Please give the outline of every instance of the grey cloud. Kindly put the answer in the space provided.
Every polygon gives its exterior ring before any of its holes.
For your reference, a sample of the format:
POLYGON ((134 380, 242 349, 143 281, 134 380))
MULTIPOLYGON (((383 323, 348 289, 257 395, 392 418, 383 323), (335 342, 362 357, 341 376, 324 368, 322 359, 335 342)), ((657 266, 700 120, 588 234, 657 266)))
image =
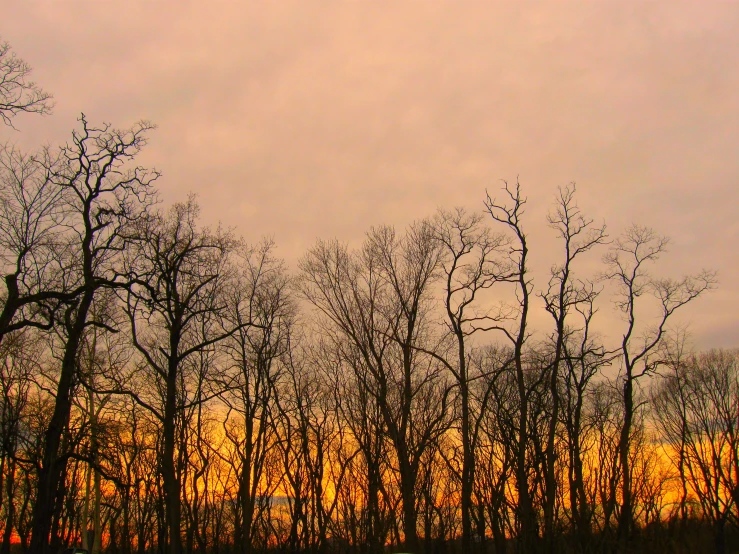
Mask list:
MULTIPOLYGON (((122 126, 144 117, 159 125, 142 160, 163 170, 162 190, 165 201, 184 198, 189 191, 199 191, 205 218, 235 226, 251 239, 273 234, 287 259, 295 260, 317 235, 358 241, 368 225, 387 222, 402 225, 431 213, 439 204, 480 207, 485 188, 496 189, 500 178, 520 177, 530 200, 530 229, 540 272, 553 261, 545 258, 553 239, 543 220, 557 186, 577 180, 584 210, 607 221, 614 234, 633 221, 649 224, 675 239, 664 271, 678 273, 709 266, 720 270, 722 289, 699 305, 726 329, 735 329, 739 295, 733 288, 739 277, 739 260, 735 252, 739 129, 739 6, 733 3, 607 2, 211 3, 140 2, 128 3, 50 2, 14 3, 5 14, 4 36, 36 68, 35 78, 57 96, 56 114, 50 118, 21 120, 22 132, 10 137, 27 147, 65 139, 79 112, 122 126)), ((713 324, 695 314, 694 332, 704 346, 729 341, 713 324)))

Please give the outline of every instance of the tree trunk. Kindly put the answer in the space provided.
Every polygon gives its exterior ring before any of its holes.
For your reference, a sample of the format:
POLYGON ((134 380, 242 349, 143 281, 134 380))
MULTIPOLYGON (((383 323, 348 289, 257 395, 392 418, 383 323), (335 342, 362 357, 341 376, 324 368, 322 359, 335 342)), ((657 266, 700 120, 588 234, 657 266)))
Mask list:
POLYGON ((163 429, 163 446, 161 468, 164 490, 168 544, 167 553, 172 554, 182 554, 182 542, 180 530, 181 524, 180 487, 176 476, 175 465, 176 400, 177 382, 177 364, 174 358, 177 347, 171 349, 167 383, 163 429))
POLYGON ((472 498, 474 478, 474 467, 475 461, 471 443, 470 428, 469 393, 465 363, 463 345, 460 345, 460 359, 461 379, 460 386, 461 408, 461 425, 463 456, 461 491, 462 542, 462 552, 472 552, 472 498))
POLYGON ((632 494, 631 476, 629 455, 630 451, 630 437, 633 418, 633 384, 629 370, 626 379, 623 386, 624 418, 619 443, 619 455, 622 473, 622 505, 618 528, 618 537, 621 550, 627 552, 633 529, 633 517, 632 494))
POLYGON ((415 554, 420 553, 417 529, 417 514, 415 506, 415 492, 413 484, 415 483, 415 477, 408 461, 400 463, 401 475, 401 489, 403 508, 403 520, 404 546, 408 552, 415 554))
POLYGON ((30 554, 47 554, 53 522, 59 504, 57 496, 66 472, 66 457, 61 456, 60 448, 63 434, 69 419, 72 401, 71 396, 77 364, 77 355, 87 319, 87 315, 93 299, 94 289, 87 289, 78 306, 74 324, 70 326, 57 388, 53 413, 44 437, 42 462, 38 477, 38 488, 33 513, 33 518, 30 554))

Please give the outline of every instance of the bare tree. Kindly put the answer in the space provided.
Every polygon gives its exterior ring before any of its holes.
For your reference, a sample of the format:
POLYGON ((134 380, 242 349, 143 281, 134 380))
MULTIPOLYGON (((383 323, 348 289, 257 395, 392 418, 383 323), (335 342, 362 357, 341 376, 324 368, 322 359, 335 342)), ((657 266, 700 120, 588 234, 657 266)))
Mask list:
POLYGON ((510 343, 512 348, 512 363, 514 367, 518 407, 515 443, 515 474, 517 498, 517 515, 520 527, 518 544, 520 552, 535 552, 538 535, 536 519, 528 476, 529 460, 528 446, 530 437, 529 418, 530 391, 537 384, 528 382, 524 346, 529 335, 528 320, 531 298, 532 284, 528 269, 528 245, 521 219, 526 201, 521 195, 520 186, 518 181, 514 188, 505 183, 504 191, 512 205, 500 203, 488 195, 485 202, 486 208, 494 221, 504 226, 513 236, 508 253, 512 271, 507 280, 515 285, 516 304, 508 309, 501 308, 498 325, 491 325, 489 329, 501 331, 510 343), (514 324, 504 325, 506 319, 514 319, 514 324))
MULTIPOLYGON (((444 306, 448 332, 455 345, 449 357, 433 351, 432 355, 444 364, 456 380, 460 409, 460 434, 462 447, 461 492, 462 549, 466 552, 472 551, 472 500, 475 477, 475 459, 474 455, 479 429, 479 417, 475 423, 471 411, 471 377, 469 367, 470 347, 468 337, 497 324, 500 319, 498 315, 479 306, 483 292, 499 282, 508 280, 512 277, 510 264, 503 256, 503 250, 510 244, 506 234, 493 234, 483 223, 482 214, 468 214, 462 208, 451 211, 440 211, 435 221, 435 230, 442 252, 442 266, 444 282, 444 306)), ((482 401, 480 412, 486 410, 486 401, 482 401)))
POLYGON ((75 255, 67 230, 73 216, 65 196, 66 189, 55 182, 52 176, 58 162, 49 148, 32 155, 25 154, 10 146, 5 146, 0 149, 0 262, 5 289, 0 297, 0 342, 7 333, 28 327, 50 329, 56 313, 64 303, 74 299, 81 289, 73 286, 75 255))
POLYGON ((427 222, 421 222, 410 227, 405 236, 400 240, 391 228, 385 227, 373 230, 368 237, 368 253, 376 263, 389 294, 381 305, 382 316, 388 324, 394 352, 374 376, 376 387, 383 399, 380 405, 387 434, 397 457, 398 469, 403 508, 403 526, 405 546, 413 551, 419 550, 417 524, 416 490, 420 465, 427 450, 435 445, 437 438, 446 431, 448 423, 447 406, 451 389, 442 375, 436 358, 427 354, 433 349, 434 337, 430 334, 431 286, 437 277, 440 252, 434 237, 434 228, 427 222))
POLYGON ((668 245, 668 239, 658 235, 650 228, 633 225, 619 238, 614 242, 604 261, 607 267, 604 277, 614 283, 617 289, 616 306, 624 316, 626 327, 620 347, 620 354, 623 384, 622 389, 623 416, 618 444, 621 479, 620 487, 621 507, 619 518, 618 535, 623 548, 627 548, 633 532, 634 520, 634 507, 630 457, 632 424, 638 407, 635 403, 635 388, 642 377, 652 374, 660 363, 659 348, 665 336, 668 323, 676 311, 715 286, 715 274, 708 271, 678 280, 653 278, 648 271, 648 265, 657 261, 668 245), (644 302, 649 295, 655 299, 651 314, 644 302))
POLYGON ((157 445, 159 431, 157 423, 148 411, 144 409, 131 398, 124 396, 113 397, 121 414, 120 421, 126 432, 116 435, 113 444, 113 459, 117 461, 121 478, 117 484, 119 490, 121 517, 118 533, 122 552, 126 554, 133 552, 133 545, 136 544, 138 554, 142 554, 155 545, 154 535, 157 524, 156 512, 157 502, 157 487, 159 479, 157 445))
POLYGON ((228 372, 227 391, 222 398, 231 412, 224 426, 226 437, 236 447, 238 483, 237 491, 238 515, 235 531, 235 546, 244 554, 252 552, 257 528, 254 522, 260 519, 263 508, 262 498, 271 496, 273 491, 264 489, 267 466, 277 441, 273 419, 276 414, 276 387, 281 374, 280 358, 288 354, 290 329, 296 312, 289 290, 290 281, 282 262, 273 257, 273 242, 265 241, 256 248, 245 250, 237 269, 238 275, 228 300, 229 318, 238 330, 221 345, 227 356, 228 372))
POLYGON ((7 42, 1 42, 0 47, 0 116, 5 124, 12 127, 12 119, 18 114, 24 112, 29 113, 46 114, 50 113, 53 106, 52 96, 44 91, 34 82, 29 79, 32 69, 28 63, 18 56, 7 42))
MULTIPOLYGON (((99 295, 92 308, 92 319, 102 325, 89 326, 81 344, 78 358, 79 370, 78 379, 85 393, 77 395, 76 402, 79 407, 80 415, 87 439, 83 454, 87 462, 84 491, 84 503, 81 521, 82 546, 94 554, 99 554, 102 546, 102 529, 101 514, 102 492, 102 461, 110 454, 106 449, 106 437, 109 433, 106 417, 107 408, 112 398, 110 394, 97 394, 95 389, 99 381, 122 373, 131 353, 128 337, 119 333, 110 333, 106 328, 118 327, 116 319, 120 316, 114 292, 108 289, 99 295), (92 524, 91 533, 89 527, 90 519, 92 524)), ((111 472, 114 476, 117 471, 111 472)))
POLYGON ((23 457, 23 436, 28 434, 27 421, 29 415, 28 410, 34 374, 38 372, 42 362, 44 345, 42 338, 27 330, 14 334, 0 346, 0 495, 2 510, 2 542, 0 549, 1 554, 10 554, 12 532, 17 526, 17 504, 19 500, 17 475, 19 470, 28 470, 18 459, 23 457))
POLYGON ((671 372, 660 378, 652 393, 652 400, 657 422, 662 435, 674 452, 671 459, 700 503, 703 514, 714 527, 714 546, 717 554, 726 552, 726 523, 732 519, 736 524, 739 507, 739 432, 737 428, 737 414, 739 410, 739 354, 735 351, 711 351, 682 360, 672 368, 671 372))
MULTIPOLYGON (((288 545, 293 551, 311 551, 324 552, 328 545, 328 534, 331 514, 335 510, 337 499, 329 500, 326 489, 327 479, 331 474, 330 455, 335 437, 340 436, 332 400, 332 391, 325 383, 311 354, 293 345, 285 357, 286 370, 279 389, 278 400, 280 415, 278 422, 281 430, 279 443, 284 462, 284 480, 290 517, 288 545)), ((339 469, 337 484, 341 485, 343 467, 339 469)))
MULTIPOLYGON (((354 255, 336 241, 328 243, 319 242, 301 263, 301 292, 324 315, 318 318, 319 329, 324 337, 320 344, 327 367, 330 362, 333 366, 334 402, 345 424, 350 428, 364 459, 365 479, 367 486, 364 533, 368 552, 375 554, 382 550, 383 527, 380 514, 380 495, 382 484, 382 465, 386 436, 382 413, 383 391, 375 388, 375 378, 381 374, 377 368, 383 366, 390 350, 391 339, 380 309, 384 285, 371 257, 364 255, 354 255)), ((359 523, 355 510, 362 504, 355 497, 347 514, 351 521, 359 523)), ((351 532, 351 543, 358 544, 357 532, 351 532)))
MULTIPOLYGON (((569 480, 569 500, 571 524, 574 528, 581 551, 586 553, 592 549, 591 539, 595 506, 592 472, 587 471, 587 464, 594 458, 593 417, 587 413, 588 399, 593 393, 592 382, 599 370, 612 362, 613 354, 606 351, 591 327, 592 320, 596 310, 593 305, 595 294, 591 288, 591 293, 585 301, 577 304, 575 308, 581 320, 581 326, 568 333, 562 345, 562 360, 565 370, 562 379, 562 394, 563 412, 560 418, 564 425, 565 445, 567 449, 567 468, 569 480)), ((597 462, 607 466, 607 450, 603 449, 596 456, 597 462)))
POLYGON ((424 452, 446 428, 446 410, 450 390, 440 372, 439 364, 425 352, 432 350, 429 324, 431 285, 438 271, 439 251, 430 225, 424 222, 411 227, 405 236, 399 238, 393 229, 386 227, 371 230, 361 252, 353 255, 336 243, 319 243, 301 262, 303 295, 323 314, 327 331, 344 338, 349 349, 357 351, 355 356, 349 355, 346 360, 357 360, 355 376, 378 407, 386 436, 392 445, 398 473, 402 500, 404 543, 409 550, 418 550, 416 491, 419 466, 424 452))
POLYGON ((587 310, 586 327, 590 322, 593 314, 592 305, 597 294, 592 284, 578 280, 573 276, 575 259, 597 246, 603 244, 606 239, 605 225, 593 226, 593 220, 584 216, 575 202, 575 184, 559 189, 554 210, 548 216, 549 225, 557 232, 563 243, 564 255, 562 262, 552 267, 547 291, 542 294, 547 312, 553 317, 555 328, 552 338, 553 350, 548 384, 551 408, 544 455, 544 529, 547 551, 554 552, 554 509, 557 496, 557 480, 555 475, 557 430, 560 420, 560 398, 561 368, 563 360, 567 358, 566 343, 576 331, 570 321, 570 312, 587 310))
POLYGON ((69 216, 69 248, 75 264, 75 280, 71 289, 78 289, 77 297, 66 305, 63 316, 66 338, 61 366, 55 394, 53 413, 45 433, 43 458, 39 474, 38 490, 34 507, 34 520, 31 547, 32 554, 44 554, 48 546, 52 517, 56 504, 54 498, 65 473, 68 457, 61 450, 61 439, 69 417, 72 403, 72 393, 77 374, 79 348, 86 328, 97 323, 89 318, 92 305, 100 289, 125 285, 116 273, 116 259, 127 244, 125 229, 146 210, 152 198, 151 184, 159 174, 139 167, 127 167, 145 144, 145 135, 151 128, 150 124, 140 123, 127 130, 116 130, 107 125, 93 127, 81 116, 82 130, 73 132, 71 144, 64 146, 47 171, 53 186, 61 189, 69 216))
POLYGON ((181 524, 181 484, 178 480, 176 468, 176 432, 184 410, 193 403, 202 402, 202 398, 187 399, 184 389, 186 368, 193 368, 193 358, 234 333, 240 326, 224 327, 225 303, 221 291, 228 287, 229 258, 235 245, 234 240, 229 234, 197 227, 198 207, 193 197, 188 202, 174 205, 168 214, 154 214, 138 231, 139 240, 130 248, 127 271, 135 281, 126 294, 126 306, 134 345, 159 384, 162 397, 160 406, 142 402, 162 425, 162 440, 160 462, 166 511, 166 528, 168 532, 168 551, 172 554, 182 554, 181 524))
POLYGON ((337 486, 345 473, 352 474, 346 487, 338 487, 337 499, 341 500, 344 513, 344 524, 349 528, 345 536, 352 545, 364 545, 367 554, 377 554, 382 551, 387 533, 387 526, 381 506, 383 474, 387 472, 387 446, 381 411, 366 386, 368 373, 360 355, 339 337, 332 336, 320 339, 314 349, 325 374, 325 378, 331 385, 334 409, 340 422, 339 431, 346 430, 337 451, 339 474, 336 480, 337 486), (362 464, 353 462, 361 454, 362 464))
POLYGON ((481 399, 478 418, 475 424, 479 427, 478 443, 475 451, 477 455, 476 488, 478 534, 483 537, 486 524, 491 531, 496 551, 504 552, 507 548, 507 535, 514 535, 515 530, 511 525, 511 512, 516 504, 509 501, 508 494, 515 466, 516 453, 515 449, 518 405, 517 398, 517 385, 510 348, 501 348, 496 345, 488 345, 474 351, 471 362, 479 367, 478 374, 482 377, 474 383, 477 397, 481 399))

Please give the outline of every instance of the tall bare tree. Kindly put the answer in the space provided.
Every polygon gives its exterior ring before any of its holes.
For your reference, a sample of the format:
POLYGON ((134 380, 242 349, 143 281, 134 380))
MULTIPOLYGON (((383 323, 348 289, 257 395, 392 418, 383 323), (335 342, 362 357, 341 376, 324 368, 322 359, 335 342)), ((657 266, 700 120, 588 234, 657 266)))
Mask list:
POLYGON ((119 276, 117 266, 120 252, 127 247, 127 228, 143 216, 153 197, 152 184, 159 173, 128 165, 144 147, 146 134, 152 127, 147 123, 140 123, 127 130, 118 130, 106 125, 96 127, 89 124, 83 114, 81 118, 82 130, 73 132, 71 143, 62 147, 47 170, 51 186, 61 190, 68 216, 68 240, 69 258, 75 262, 72 289, 78 292, 73 301, 66 303, 62 319, 66 336, 62 361, 55 394, 53 413, 45 433, 42 464, 39 471, 38 488, 34 510, 33 534, 30 549, 33 554, 44 554, 48 546, 56 494, 64 478, 68 456, 61 449, 61 439, 72 407, 72 393, 77 376, 79 348, 86 328, 99 323, 89 318, 94 300, 101 289, 127 285, 119 276))
POLYGON ((197 228, 198 207, 193 197, 185 203, 175 204, 167 214, 153 214, 138 230, 139 240, 129 249, 127 270, 134 282, 127 292, 127 311, 130 322, 133 342, 160 386, 163 397, 159 406, 141 402, 158 418, 162 428, 160 463, 166 509, 167 551, 173 554, 182 554, 181 521, 181 487, 176 470, 176 432, 184 410, 193 402, 201 402, 202 398, 188 399, 184 389, 186 368, 193 366, 193 358, 234 333, 242 325, 224 326, 226 305, 222 292, 228 287, 229 259, 235 244, 231 234, 197 228))
POLYGON ((280 358, 288 354, 290 330, 295 316, 295 307, 290 292, 290 281, 283 263, 274 257, 272 242, 266 241, 257 247, 244 250, 237 268, 237 276, 228 299, 228 317, 237 330, 222 346, 226 355, 227 373, 226 392, 222 398, 229 409, 229 417, 224 424, 227 439, 236 447, 238 483, 237 496, 238 506, 235 533, 235 546, 244 554, 252 553, 257 530, 256 521, 260 519, 265 497, 271 496, 273 491, 265 487, 265 473, 278 439, 273 420, 276 416, 276 389, 281 373, 280 358))
POLYGON ((561 366, 567 357, 566 344, 578 329, 572 325, 570 314, 575 311, 589 310, 584 323, 589 324, 593 314, 592 306, 597 293, 592 284, 576 279, 574 275, 574 262, 578 257, 606 241, 605 225, 593 226, 593 220, 583 215, 575 200, 575 184, 559 189, 554 209, 548 216, 549 225, 556 231, 563 243, 564 255, 562 261, 552 267, 547 290, 542 294, 547 312, 553 317, 555 329, 552 338, 553 350, 549 373, 549 396, 551 404, 544 456, 545 460, 543 513, 547 552, 553 552, 555 531, 555 506, 558 482, 555 474, 557 437, 557 428, 560 422, 560 385, 562 381, 561 366))
POLYGON ((520 552, 534 552, 537 546, 538 532, 531 491, 529 485, 529 459, 528 446, 529 442, 530 392, 532 385, 527 373, 524 346, 529 335, 528 320, 531 303, 532 282, 529 274, 528 263, 529 248, 522 221, 526 199, 521 196, 520 185, 518 181, 514 187, 505 183, 504 191, 507 198, 507 202, 499 202, 487 195, 485 205, 492 219, 503 226, 513 237, 508 250, 509 261, 513 269, 507 281, 513 283, 515 288, 516 303, 507 310, 502 308, 498 317, 500 323, 489 328, 502 332, 512 347, 512 363, 515 374, 518 407, 515 443, 515 475, 517 499, 517 515, 519 526, 518 547, 520 552))
POLYGON ((423 351, 432 350, 430 328, 431 286, 437 274, 440 253, 430 223, 422 222, 411 227, 405 236, 399 238, 393 229, 386 227, 371 230, 361 252, 353 254, 337 243, 319 243, 301 262, 303 295, 324 315, 327 330, 345 338, 348 348, 357 353, 346 358, 354 361, 355 375, 370 398, 377 403, 386 436, 392 445, 398 473, 402 499, 404 541, 408 550, 418 550, 416 491, 419 465, 425 451, 445 429, 450 389, 441 374, 439 364, 423 351))
MULTIPOLYGON (((470 348, 468 337, 495 326, 500 320, 500 315, 491 310, 481 307, 481 296, 496 283, 509 280, 512 276, 512 266, 504 256, 504 249, 509 246, 509 238, 504 234, 493 234, 483 222, 483 214, 470 214, 461 209, 449 211, 440 210, 435 221, 435 232, 442 251, 442 265, 444 285, 443 300, 447 326, 450 337, 455 345, 450 356, 444 356, 442 351, 430 353, 436 358, 451 372, 457 385, 460 410, 460 434, 462 449, 461 494, 462 548, 464 552, 472 552, 472 500, 475 477, 475 451, 479 429, 479 417, 474 425, 471 404, 470 348)), ((483 400, 481 411, 487 409, 483 400)))
POLYGON ((665 336, 669 322, 676 311, 714 287, 716 280, 713 272, 704 271, 694 276, 687 276, 678 280, 652 277, 648 270, 649 265, 657 261, 667 248, 668 239, 658 235, 650 228, 632 225, 614 242, 604 260, 607 268, 604 277, 613 282, 616 288, 616 306, 623 315, 626 325, 620 347, 623 415, 618 446, 621 481, 620 485, 621 503, 618 528, 618 535, 621 548, 627 549, 632 536, 634 524, 634 506, 630 458, 632 426, 638 406, 635 403, 635 390, 641 378, 654 373, 661 360, 659 348, 665 336), (655 300, 650 311, 646 301, 650 296, 655 300))

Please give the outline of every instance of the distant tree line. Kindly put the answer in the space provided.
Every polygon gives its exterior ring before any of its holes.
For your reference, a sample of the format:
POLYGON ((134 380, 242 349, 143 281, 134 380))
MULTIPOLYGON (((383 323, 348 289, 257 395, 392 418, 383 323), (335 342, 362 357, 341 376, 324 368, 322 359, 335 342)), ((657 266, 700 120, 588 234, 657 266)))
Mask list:
MULTIPOLYGON (((91 124, 83 114, 67 145, 25 154, 8 143, 0 152, 0 395, 0 552, 55 553, 67 546, 80 546, 95 554, 316 552, 377 554, 390 551, 434 553, 695 552, 713 548, 719 554, 739 545, 739 351, 691 352, 675 318, 680 309, 716 286, 715 274, 705 271, 679 279, 658 277, 654 268, 669 242, 648 227, 634 225, 615 238, 580 210, 573 184, 557 191, 547 222, 560 241, 546 282, 533 282, 524 199, 518 182, 486 196, 479 212, 446 208, 401 230, 386 226, 371 228, 359 248, 351 248, 337 240, 317 241, 291 274, 268 240, 252 246, 229 230, 200 225, 196 198, 160 209, 155 186, 160 173, 135 164, 152 125, 143 121, 127 129, 91 124), (621 316, 622 328, 612 337, 597 331, 600 311, 613 309, 621 316)), ((28 79, 30 68, 6 45, 0 47, 0 115, 8 126, 20 112, 49 113, 52 98, 28 79)))

